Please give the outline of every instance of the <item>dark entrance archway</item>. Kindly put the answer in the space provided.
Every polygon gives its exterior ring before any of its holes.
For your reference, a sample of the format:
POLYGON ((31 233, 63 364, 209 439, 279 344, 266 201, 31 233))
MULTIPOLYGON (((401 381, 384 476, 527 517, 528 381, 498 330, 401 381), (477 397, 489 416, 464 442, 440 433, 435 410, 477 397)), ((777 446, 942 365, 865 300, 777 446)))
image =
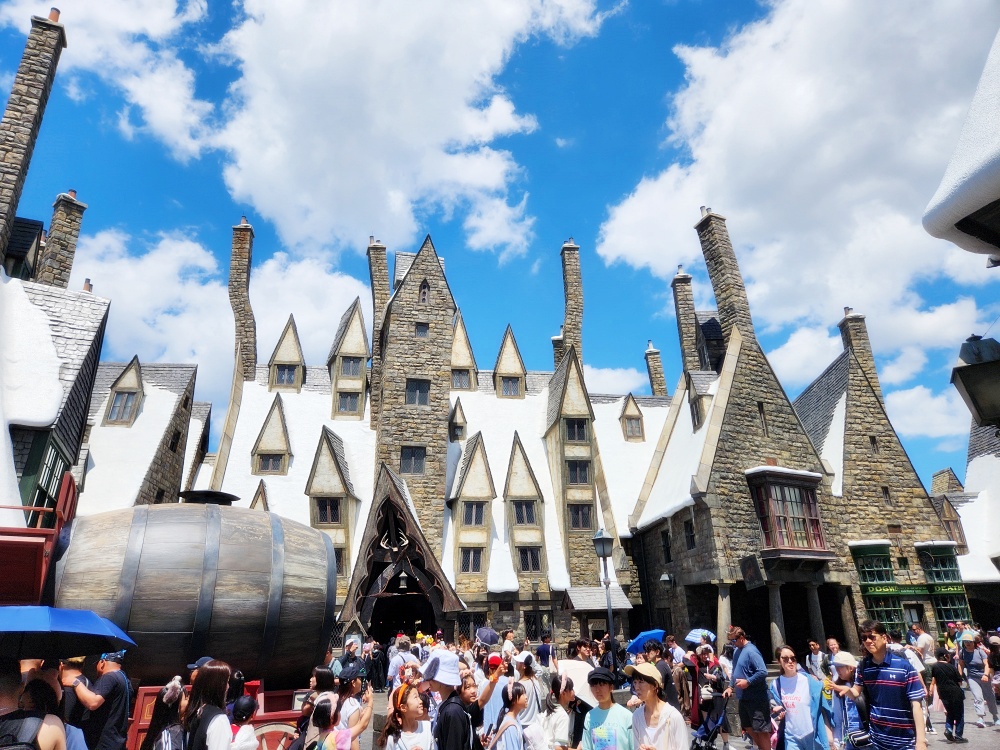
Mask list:
POLYGON ((378 643, 388 643, 397 633, 402 632, 411 636, 417 632, 430 633, 436 632, 438 626, 433 608, 427 596, 420 593, 409 593, 381 597, 374 606, 368 632, 378 643))

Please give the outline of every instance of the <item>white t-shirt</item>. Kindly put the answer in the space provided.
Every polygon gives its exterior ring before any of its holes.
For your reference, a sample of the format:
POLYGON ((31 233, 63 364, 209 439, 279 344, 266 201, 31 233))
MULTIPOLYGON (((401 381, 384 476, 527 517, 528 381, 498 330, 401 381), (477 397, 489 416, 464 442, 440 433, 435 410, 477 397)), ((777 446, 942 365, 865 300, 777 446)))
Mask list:
POLYGON ((675 646, 672 648, 668 649, 672 655, 673 663, 676 665, 682 663, 685 656, 684 650, 679 646, 675 646))
POLYGON ((386 744, 386 750, 417 750, 418 747, 422 750, 434 750, 435 746, 430 721, 420 721, 416 732, 409 733, 403 732, 397 737, 389 737, 386 744))
POLYGON ((361 709, 361 703, 359 699, 353 696, 346 699, 342 704, 339 723, 337 724, 336 729, 342 730, 350 728, 349 721, 352 715, 361 709))
POLYGON ((796 738, 805 738, 811 736, 814 732, 810 704, 810 688, 809 683, 810 677, 800 672, 795 677, 789 678, 780 675, 780 695, 786 711, 785 726, 785 732, 796 738))
POLYGON ((514 642, 509 639, 505 640, 502 646, 502 653, 504 657, 513 656, 515 649, 514 642))
POLYGON ((541 716, 541 723, 549 749, 552 750, 558 745, 568 747, 570 743, 569 722, 569 715, 560 705, 551 714, 543 712, 541 716))
POLYGON ((936 642, 930 634, 923 632, 917 639, 915 645, 920 652, 922 658, 925 664, 936 663, 935 650, 936 642))

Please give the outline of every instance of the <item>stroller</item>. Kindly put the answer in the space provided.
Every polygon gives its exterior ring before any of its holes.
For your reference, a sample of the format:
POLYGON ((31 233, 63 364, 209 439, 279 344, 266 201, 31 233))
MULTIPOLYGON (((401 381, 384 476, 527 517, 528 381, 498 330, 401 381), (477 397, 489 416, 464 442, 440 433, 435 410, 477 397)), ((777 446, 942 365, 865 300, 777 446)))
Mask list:
POLYGON ((728 698, 722 704, 720 710, 713 710, 693 733, 693 737, 691 746, 691 750, 714 750, 716 740, 721 731, 721 728, 726 715, 726 711, 728 703, 728 698))

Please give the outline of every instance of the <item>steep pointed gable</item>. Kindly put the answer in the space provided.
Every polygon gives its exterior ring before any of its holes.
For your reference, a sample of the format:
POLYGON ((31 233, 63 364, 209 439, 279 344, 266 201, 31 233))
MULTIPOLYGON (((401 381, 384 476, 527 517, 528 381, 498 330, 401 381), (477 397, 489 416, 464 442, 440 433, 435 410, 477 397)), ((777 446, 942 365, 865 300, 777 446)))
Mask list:
POLYGON ((494 372, 499 375, 508 375, 524 377, 526 370, 518 348, 512 328, 509 324, 505 331, 494 367, 494 372))
POLYGON ((438 256, 429 233, 425 238, 419 251, 415 254, 401 252, 396 254, 396 267, 394 271, 394 290, 387 306, 387 314, 391 312, 393 305, 399 294, 411 294, 416 301, 420 293, 420 286, 426 281, 431 288, 431 300, 434 305, 445 305, 455 309, 456 305, 445 274, 444 260, 438 256))
POLYGON ((269 367, 278 364, 291 364, 304 365, 305 363, 294 317, 291 313, 269 361, 269 367))
POLYGON ((111 386, 104 421, 107 424, 130 425, 134 422, 143 398, 143 381, 141 364, 135 355, 111 386))
POLYGON ((483 498, 492 499, 496 497, 496 493, 481 431, 477 433, 470 438, 465 447, 465 453, 460 469, 455 498, 483 498))
POLYGON ((534 498, 538 500, 543 500, 540 486, 526 454, 518 432, 514 431, 504 490, 504 498, 534 498))
POLYGON ((265 453, 284 454, 291 455, 291 448, 284 411, 283 402, 280 394, 276 394, 273 403, 263 424, 253 448, 254 456, 265 453))
POLYGON ((341 317, 327 360, 328 367, 337 356, 343 352, 350 355, 359 355, 368 358, 371 354, 360 298, 358 296, 341 317))
POLYGON ((456 314, 451 356, 451 365, 453 369, 468 369, 473 371, 477 369, 476 361, 474 355, 461 312, 459 310, 456 314))
POLYGON ((323 426, 305 490, 307 496, 338 496, 343 495, 354 496, 354 489, 351 482, 342 439, 330 429, 323 426))
POLYGON ((594 413, 586 387, 582 369, 575 348, 571 347, 564 357, 550 380, 546 424, 546 434, 559 423, 560 418, 564 415, 581 416, 586 415, 593 421, 594 413))
POLYGON ((250 506, 250 510, 261 510, 266 512, 269 511, 267 488, 264 480, 261 479, 256 490, 250 506))

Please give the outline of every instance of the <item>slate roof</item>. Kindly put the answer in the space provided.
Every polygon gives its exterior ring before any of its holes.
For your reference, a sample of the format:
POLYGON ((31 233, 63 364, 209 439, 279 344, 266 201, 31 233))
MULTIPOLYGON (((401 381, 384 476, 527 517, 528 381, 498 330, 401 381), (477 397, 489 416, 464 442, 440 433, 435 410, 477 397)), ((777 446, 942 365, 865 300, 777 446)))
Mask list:
POLYGON ((549 383, 549 388, 547 409, 545 427, 546 425, 546 433, 554 423, 558 421, 561 410, 561 404, 563 396, 563 392, 567 379, 570 362, 570 358, 567 353, 562 359, 552 376, 549 383))
POLYGON ((723 340, 724 338, 722 329, 718 319, 718 314, 717 310, 703 310, 695 312, 696 322, 701 328, 704 337, 708 340, 723 340))
MULTIPOLYGON (((589 586, 569 587, 566 591, 566 597, 572 609, 578 611, 606 611, 607 605, 607 598, 604 586, 589 586)), ((627 610, 632 609, 632 605, 619 584, 613 583, 610 588, 612 610, 627 610)))
POLYGON ((21 258, 25 258, 33 244, 39 240, 44 227, 43 221, 15 217, 12 227, 10 237, 6 251, 6 255, 21 258))
POLYGON ((212 409, 212 403, 208 402, 197 402, 197 401, 192 404, 191 413, 192 420, 196 420, 206 424, 212 409))
POLYGON ((978 427, 973 420, 972 422, 970 432, 967 459, 967 465, 972 462, 975 458, 991 454, 996 455, 1000 455, 1000 437, 997 436, 997 428, 993 426, 978 427))
POLYGON ((351 495, 356 497, 355 491, 350 476, 349 468, 345 453, 343 440, 337 434, 324 425, 323 430, 323 436, 327 441, 333 452, 334 456, 342 475, 346 488, 351 495))
MULTIPOLYGON (((197 365, 180 364, 140 363, 143 384, 149 384, 169 391, 179 396, 184 392, 197 370, 197 365)), ((130 363, 114 362, 100 362, 95 380, 88 421, 95 423, 101 422, 101 407, 113 384, 121 375, 130 363)), ((196 407, 205 411, 202 419, 206 418, 211 409, 211 403, 196 403, 192 407, 192 416, 196 407)))
POLYGON ((828 434, 837 404, 847 389, 850 361, 850 352, 845 350, 796 398, 792 405, 814 445, 821 451, 828 434))
MULTIPOLYGON (((650 406, 669 407, 671 398, 667 396, 641 396, 632 394, 638 406, 650 406)), ((600 394, 588 393, 590 399, 592 404, 606 404, 620 401, 626 394, 600 394)))
POLYGON ((91 398, 92 383, 98 363, 110 301, 87 292, 75 291, 29 282, 21 282, 29 300, 48 316, 52 339, 57 355, 61 362, 59 378, 63 386, 63 398, 54 428, 55 435, 75 457, 86 420, 91 398))
MULTIPOLYGON (((393 289, 397 288, 406 276, 416 257, 417 253, 396 251, 393 278, 393 289)), ((445 272, 445 260, 439 256, 442 273, 445 272)))
POLYGON ((688 373, 689 375, 692 387, 696 395, 701 396, 710 395, 710 386, 717 380, 719 376, 714 370, 704 371, 692 371, 688 373))
MULTIPOLYGON (((356 299, 343 315, 340 320, 327 360, 327 367, 334 358, 335 358, 340 347, 354 313, 356 308, 361 315, 362 328, 365 329, 365 324, 363 312, 360 302, 360 297, 356 297, 356 299)), ((366 335, 366 349, 370 351, 366 335)))
MULTIPOLYGON (((525 376, 525 391, 526 395, 536 395, 542 392, 549 383, 553 375, 553 372, 541 371, 528 371, 525 376)), ((482 392, 495 394, 494 370, 479 370, 477 380, 477 391, 482 392)))
MULTIPOLYGON (((328 394, 332 393, 332 388, 329 370, 326 366, 306 366, 301 390, 328 394)), ((269 366, 257 364, 254 382, 267 388, 269 385, 269 366)))
POLYGON ((934 508, 938 515, 941 516, 943 511, 944 500, 947 499, 957 511, 962 506, 967 503, 978 499, 978 493, 972 493, 958 492, 956 493, 946 493, 941 495, 931 496, 931 501, 934 508))

